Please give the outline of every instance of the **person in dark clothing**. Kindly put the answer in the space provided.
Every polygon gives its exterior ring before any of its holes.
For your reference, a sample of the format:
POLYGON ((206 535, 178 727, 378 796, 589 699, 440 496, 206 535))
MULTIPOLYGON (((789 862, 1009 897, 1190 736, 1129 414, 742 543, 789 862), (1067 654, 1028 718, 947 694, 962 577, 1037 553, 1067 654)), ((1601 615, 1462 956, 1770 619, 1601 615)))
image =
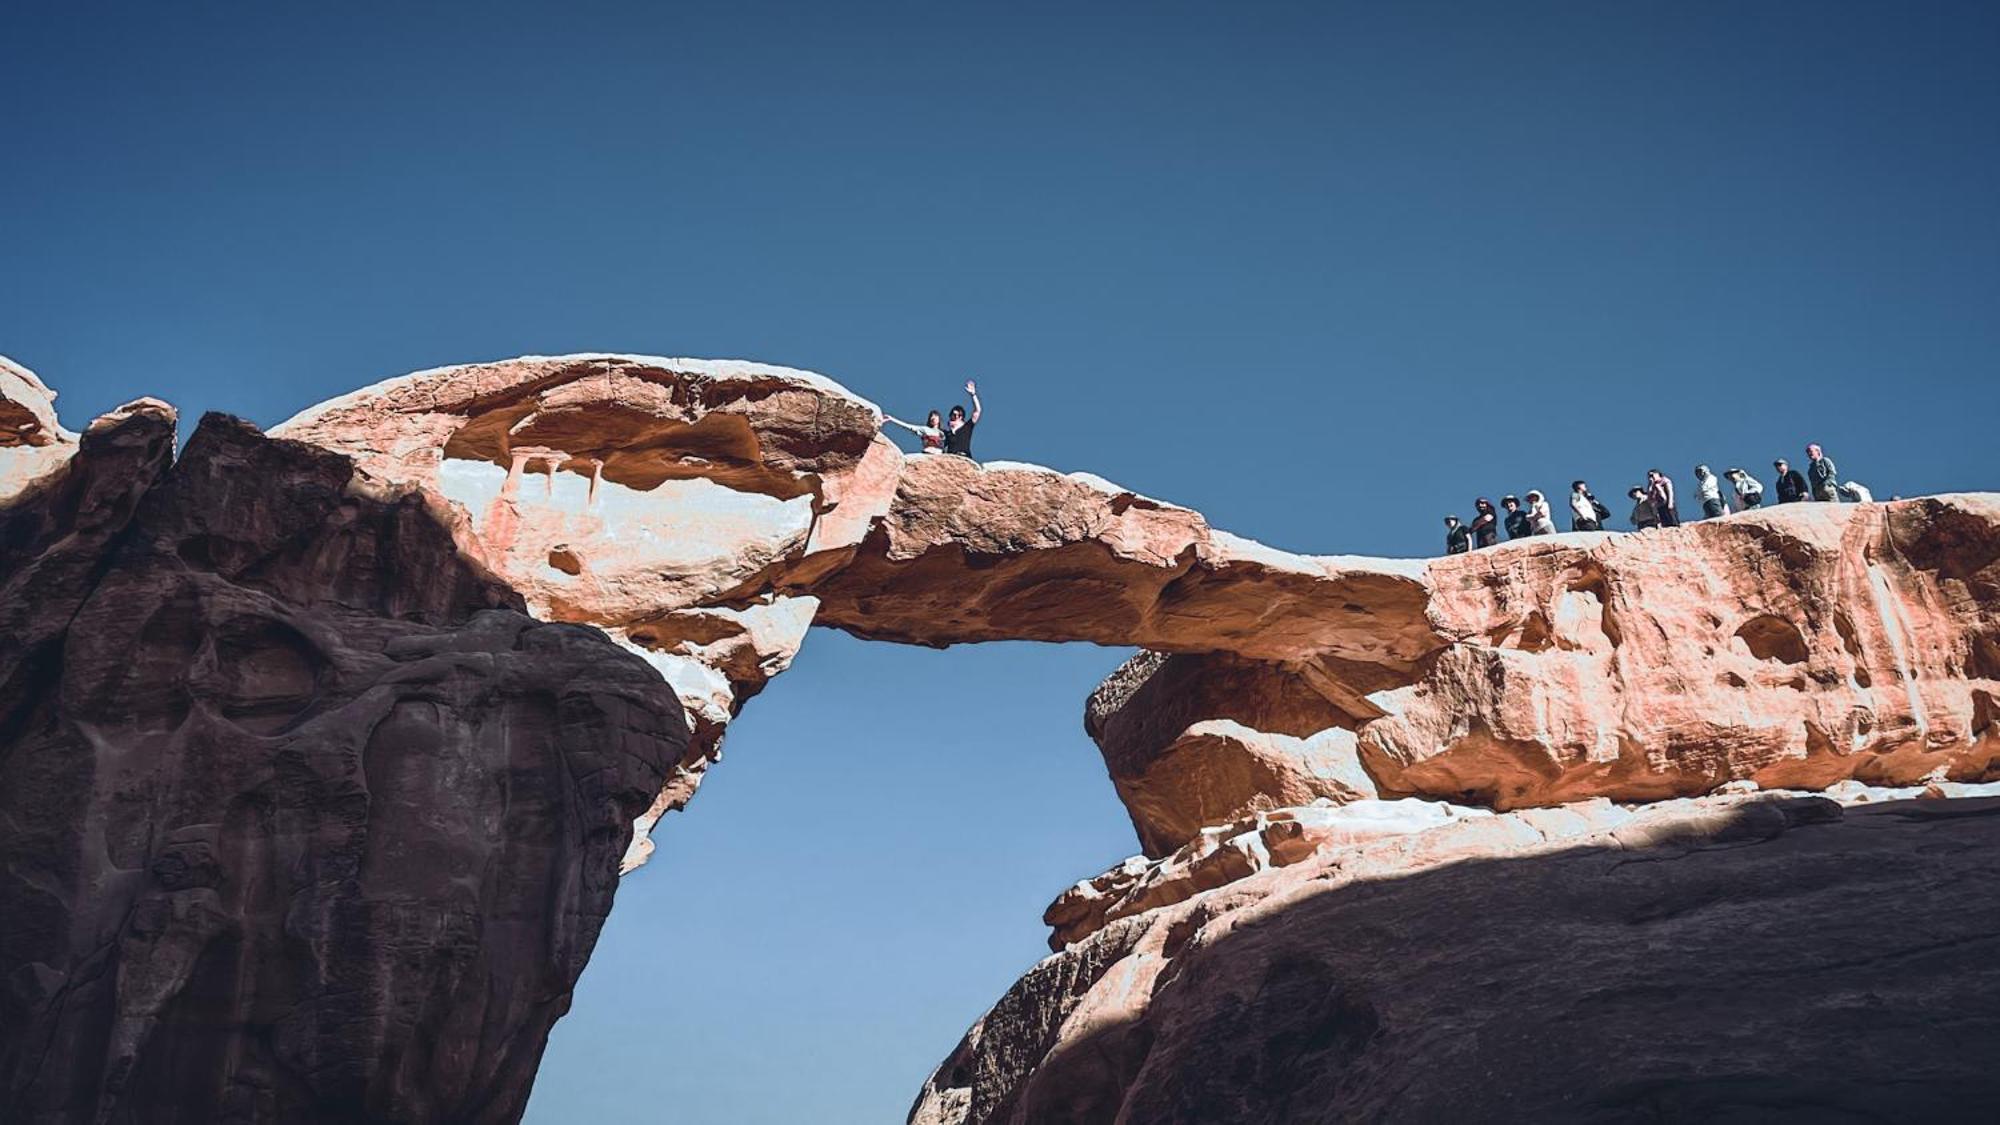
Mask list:
POLYGON ((1470 526, 1475 548, 1491 547, 1498 542, 1499 518, 1490 499, 1482 497, 1475 501, 1476 512, 1474 520, 1470 526))
POLYGON ((1526 537, 1531 533, 1528 513, 1522 509, 1520 500, 1516 496, 1508 495, 1503 497, 1501 503, 1506 512, 1504 523, 1509 540, 1526 537))
POLYGON ((1820 445, 1814 443, 1807 446, 1809 461, 1807 473, 1811 497, 1816 500, 1837 503, 1843 501, 1836 467, 1832 459, 1825 455, 1820 445))
POLYGON ((1777 459, 1773 463, 1777 476, 1775 485, 1780 503, 1791 503, 1805 500, 1807 496, 1807 483, 1803 474, 1790 468, 1787 461, 1783 459, 1777 459))
POLYGON ((1647 496, 1651 500, 1661 527, 1676 527, 1681 525, 1674 493, 1673 483, 1664 473, 1657 469, 1648 470, 1647 496))
POLYGON ((1628 496, 1634 504, 1630 518, 1634 530, 1642 530, 1659 527, 1659 518, 1645 488, 1635 487, 1628 490, 1628 496))
POLYGON ((1444 520, 1446 528, 1446 549, 1449 554, 1467 553, 1470 548, 1470 537, 1468 529, 1462 525, 1457 515, 1447 515, 1444 520))
POLYGON ((956 405, 951 408, 945 427, 944 452, 971 458, 974 429, 981 418, 982 408, 975 383, 969 379, 965 384, 965 389, 972 399, 973 406, 969 419, 963 405, 956 405))

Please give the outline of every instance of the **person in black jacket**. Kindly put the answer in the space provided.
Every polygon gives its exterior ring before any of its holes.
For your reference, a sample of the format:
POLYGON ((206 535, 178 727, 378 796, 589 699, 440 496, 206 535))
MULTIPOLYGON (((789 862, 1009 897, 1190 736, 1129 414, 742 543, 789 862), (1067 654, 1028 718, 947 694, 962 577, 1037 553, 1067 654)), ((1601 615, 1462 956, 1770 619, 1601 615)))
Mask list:
POLYGON ((982 406, 974 381, 968 380, 965 384, 965 390, 971 397, 973 405, 969 418, 963 405, 954 405, 950 410, 944 429, 943 447, 945 452, 971 458, 974 431, 982 415, 982 406))
POLYGON ((1805 500, 1807 496, 1807 484, 1803 474, 1790 468, 1787 461, 1783 459, 1777 459, 1772 463, 1778 476, 1775 485, 1780 503, 1791 503, 1805 500))
POLYGON ((1463 526, 1456 515, 1449 515, 1444 518, 1446 529, 1446 547, 1449 554, 1467 553, 1470 548, 1470 537, 1468 529, 1463 526))
POLYGON ((1522 509, 1520 500, 1512 495, 1503 496, 1501 503, 1507 514, 1504 521, 1507 536, 1510 540, 1526 537, 1531 533, 1528 513, 1522 509))
POLYGON ((1470 526, 1474 548, 1482 548, 1494 546, 1498 540, 1498 516, 1491 501, 1483 496, 1475 501, 1476 515, 1470 526))

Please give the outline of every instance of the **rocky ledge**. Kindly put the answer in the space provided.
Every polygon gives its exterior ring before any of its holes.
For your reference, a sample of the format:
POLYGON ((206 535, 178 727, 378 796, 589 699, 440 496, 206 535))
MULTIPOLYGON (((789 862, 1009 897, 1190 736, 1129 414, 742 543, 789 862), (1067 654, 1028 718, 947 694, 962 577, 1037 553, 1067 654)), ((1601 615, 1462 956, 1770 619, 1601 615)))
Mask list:
MULTIPOLYGON (((508 1120, 520 1113, 538 1056, 617 888, 719 757, 727 723, 794 658, 811 624, 894 642, 1084 641, 1143 649, 1090 696, 1085 717, 1146 853, 1065 893, 1049 911, 1057 954, 1022 980, 927 1085, 919 1121, 1276 1120, 1364 1117, 1706 1115, 1754 1104, 1870 1113, 1854 1087, 1875 1071, 1821 1074, 1816 1033, 1725 1073, 1736 1031, 1831 1012, 1843 955, 1889 1005, 1928 1003, 1954 1038, 1914 1072, 1959 1095, 1986 1089, 1957 1047, 1996 1041, 1963 1000, 1935 994, 1948 971, 1991 999, 1971 918, 1997 909, 1976 787, 2000 774, 2000 497, 1974 493, 1881 504, 1785 506, 1641 535, 1563 534, 1434 561, 1293 555, 1212 529, 1200 514, 1081 473, 898 452, 872 404, 819 374, 749 363, 589 353, 443 368, 390 380, 307 410, 271 432, 210 416, 174 461, 171 407, 145 399, 70 434, 34 374, 0 363, 0 1001, 0 1107, 25 1120, 508 1120), (1576 1048, 1599 1050, 1604 1082, 1558 1096, 1560 1062, 1528 1057, 1568 1019, 1576 1048), (1836 798, 1885 787, 1930 798, 1842 813, 1836 798), (1690 958, 1744 944, 1709 980, 1690 958), (1763 903, 1757 928, 1708 902, 1763 903), (1897 919, 1871 944, 1858 931, 1886 912, 1897 919), (1726 1003, 1683 998, 1722 980, 1726 1003)), ((1872 1000, 1827 1025, 1881 1019, 1884 1067, 1917 1047, 1872 1000)))

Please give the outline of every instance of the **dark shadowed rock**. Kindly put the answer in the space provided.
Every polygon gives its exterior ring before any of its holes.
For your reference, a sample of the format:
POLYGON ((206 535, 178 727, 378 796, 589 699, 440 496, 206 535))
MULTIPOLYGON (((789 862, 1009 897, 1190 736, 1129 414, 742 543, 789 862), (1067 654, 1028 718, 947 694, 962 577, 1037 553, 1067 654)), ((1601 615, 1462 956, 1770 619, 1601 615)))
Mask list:
POLYGON ((360 487, 345 456, 263 437, 245 423, 210 415, 171 469, 172 416, 144 409, 90 429, 73 458, 6 509, 0 551, 0 856, 0 1120, 40 1122, 513 1121, 523 1108, 551 1024, 562 1014, 610 906, 630 828, 687 742, 676 696, 645 663, 587 627, 539 623, 523 614, 519 597, 465 560, 423 497, 360 487))
POLYGON ((1992 1057, 2000 1031, 2000 799, 1905 802, 1846 810, 1809 798, 1642 819, 1576 847, 1492 860, 1428 853, 1416 838, 1335 856, 1260 875, 1201 899, 1116 922, 1033 969, 976 1027, 931 1078, 911 1114, 915 1123, 1143 1122, 1162 1125, 1351 1121, 1732 1122, 1988 1121, 2000 1092, 1992 1057))

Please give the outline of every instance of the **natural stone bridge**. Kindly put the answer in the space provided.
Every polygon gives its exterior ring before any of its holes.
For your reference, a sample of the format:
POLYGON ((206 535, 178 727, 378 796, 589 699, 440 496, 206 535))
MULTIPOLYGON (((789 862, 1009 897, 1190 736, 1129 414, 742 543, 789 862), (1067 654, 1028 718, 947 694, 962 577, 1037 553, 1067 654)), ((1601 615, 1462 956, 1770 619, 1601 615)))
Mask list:
MULTIPOLYGON (((823 376, 746 363, 587 354, 445 368, 385 382, 311 409, 264 435, 211 415, 174 461, 172 409, 145 400, 68 435, 32 374, 0 369, 0 845, 2 1109, 29 1120, 216 1118, 510 1120, 521 1111, 539 1054, 612 902, 617 866, 643 863, 663 814, 691 800, 732 716, 792 660, 810 624, 927 646, 1015 638, 1144 648, 1095 692, 1085 718, 1148 854, 1067 893, 1049 911, 1067 1000, 1022 986, 933 1079, 914 1113, 921 1121, 1095 1119, 1146 1102, 1145 1050, 1107 1074, 1061 1077, 1111 965, 1166 964, 1196 928, 1336 865, 1407 874, 1460 855, 1529 857, 1623 831, 1632 848, 1737 831, 1716 812, 1750 791, 1972 784, 2000 774, 2000 499, 1984 493, 1855 506, 1794 505, 1640 535, 1565 534, 1427 562, 1293 555, 1211 529, 1199 514, 1078 473, 901 453, 878 433, 879 410, 823 376)), ((1837 805, 1795 803, 1757 831, 1760 840, 1839 815, 1837 805)), ((1146 1019, 1130 998, 1098 1013, 1146 1019)), ((1200 1108, 1132 1118, 1201 1120, 1200 1108)))

